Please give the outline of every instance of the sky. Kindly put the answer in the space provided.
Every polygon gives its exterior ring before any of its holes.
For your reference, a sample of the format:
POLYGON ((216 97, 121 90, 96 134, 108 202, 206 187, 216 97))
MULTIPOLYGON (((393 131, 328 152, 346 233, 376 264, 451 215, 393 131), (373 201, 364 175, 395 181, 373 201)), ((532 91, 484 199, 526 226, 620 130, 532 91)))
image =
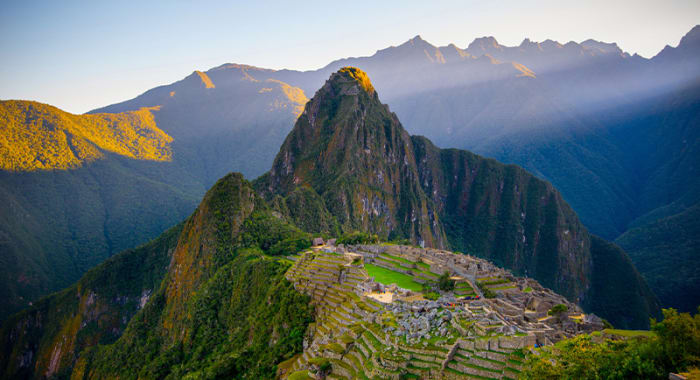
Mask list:
POLYGON ((44 102, 73 113, 83 113, 95 108, 130 99, 151 88, 180 80, 195 70, 206 70, 224 63, 243 63, 266 68, 308 70, 317 69, 336 59, 353 56, 368 56, 380 49, 401 44, 416 35, 439 47, 451 43, 463 48, 476 37, 493 36, 503 45, 518 45, 525 37, 535 41, 551 39, 564 43, 570 41, 580 42, 589 38, 616 43, 625 51, 651 58, 666 45, 676 46, 683 35, 700 22, 700 0, 643 0, 529 1, 525 0, 437 1, 301 1, 144 1, 0 0, 0 99, 23 99, 44 102))

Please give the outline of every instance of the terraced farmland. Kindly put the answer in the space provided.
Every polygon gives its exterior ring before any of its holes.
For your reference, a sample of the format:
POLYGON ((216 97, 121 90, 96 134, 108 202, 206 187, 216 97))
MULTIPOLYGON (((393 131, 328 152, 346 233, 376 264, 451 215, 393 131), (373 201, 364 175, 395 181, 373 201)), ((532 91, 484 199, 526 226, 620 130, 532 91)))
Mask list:
POLYGON ((446 252, 405 247, 356 246, 339 248, 332 253, 328 247, 318 248, 286 258, 294 263, 285 276, 298 290, 310 295, 315 309, 315 323, 311 324, 306 334, 303 353, 279 365, 279 377, 290 379, 316 379, 324 376, 330 379, 420 379, 516 379, 521 370, 525 358, 535 344, 546 345, 573 333, 565 332, 560 320, 546 317, 548 306, 563 301, 574 312, 570 321, 578 331, 598 329, 598 325, 587 322, 576 306, 530 279, 519 279, 482 260, 446 252), (424 300, 419 291, 434 284, 440 271, 447 271, 455 282, 453 291, 439 291, 437 301, 424 300), (495 292, 495 299, 479 299, 477 285, 495 292), (391 293, 395 296, 381 302, 372 298, 377 293, 391 293))

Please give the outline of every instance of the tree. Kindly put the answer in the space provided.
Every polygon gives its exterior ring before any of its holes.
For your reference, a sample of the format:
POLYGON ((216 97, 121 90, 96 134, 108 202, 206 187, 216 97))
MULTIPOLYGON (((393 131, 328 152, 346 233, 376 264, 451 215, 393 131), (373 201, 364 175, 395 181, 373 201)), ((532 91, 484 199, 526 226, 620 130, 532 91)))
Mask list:
POLYGON ((666 363, 671 368, 676 368, 680 370, 685 370, 693 366, 700 366, 700 306, 698 312, 693 318, 689 313, 679 313, 674 309, 663 309, 664 320, 661 322, 652 321, 652 329, 658 335, 666 363))
POLYGON ((438 286, 440 290, 445 291, 449 291, 453 290, 455 285, 455 281, 451 279, 449 273, 446 271, 439 277, 438 282, 438 286))
POLYGON ((564 304, 558 304, 554 306, 548 311, 548 315, 553 316, 561 317, 561 315, 562 315, 568 311, 568 307, 564 304))

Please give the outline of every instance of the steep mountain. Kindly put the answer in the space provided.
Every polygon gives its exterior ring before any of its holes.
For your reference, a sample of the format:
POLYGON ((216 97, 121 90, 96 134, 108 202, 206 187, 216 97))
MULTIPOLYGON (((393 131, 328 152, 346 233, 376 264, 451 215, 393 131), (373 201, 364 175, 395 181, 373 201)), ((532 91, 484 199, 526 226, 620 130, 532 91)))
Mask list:
POLYGON ((551 185, 513 165, 506 165, 460 150, 441 150, 423 137, 410 136, 387 106, 380 103, 377 93, 364 72, 355 68, 344 68, 332 75, 307 105, 276 157, 271 171, 256 182, 256 187, 269 199, 286 196, 304 187, 309 197, 323 202, 307 202, 328 210, 344 231, 368 231, 389 239, 404 238, 423 244, 460 250, 488 259, 517 273, 532 276, 543 284, 602 315, 621 326, 646 326, 648 316, 658 313, 657 301, 623 251, 616 246, 598 243, 594 248, 591 237, 574 212, 551 185), (629 296, 627 308, 613 313, 606 312, 623 292, 629 296), (601 286, 623 276, 633 284, 625 289, 601 286), (592 298, 592 293, 604 289, 610 296, 603 303, 592 298), (603 275, 595 275, 595 268, 604 267, 603 263, 617 263, 603 275))
POLYGON ((367 230, 385 236, 400 236, 431 246, 446 246, 446 241, 435 210, 422 191, 416 169, 416 162, 410 137, 401 127, 397 117, 378 101, 378 96, 365 73, 353 68, 345 68, 334 74, 307 105, 276 157, 265 190, 272 194, 287 194, 297 187, 311 187, 323 200, 344 230, 367 230))
POLYGON ((0 105, 0 149, 3 153, 0 176, 0 230, 0 285, 4 290, 0 296, 0 320, 42 296, 70 285, 88 270, 115 253, 148 241, 179 221, 192 210, 201 190, 188 179, 188 174, 178 172, 172 162, 171 138, 155 125, 151 109, 118 114, 73 115, 43 104, 21 101, 2 101, 0 105))

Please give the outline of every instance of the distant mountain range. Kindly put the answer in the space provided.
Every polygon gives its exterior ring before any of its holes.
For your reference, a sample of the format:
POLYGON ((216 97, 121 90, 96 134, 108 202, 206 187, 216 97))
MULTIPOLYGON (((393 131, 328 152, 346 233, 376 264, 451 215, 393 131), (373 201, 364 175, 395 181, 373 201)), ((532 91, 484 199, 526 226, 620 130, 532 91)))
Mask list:
MULTIPOLYGON (((9 318, 0 331, 0 376, 6 379, 68 377, 75 379, 120 378, 273 378, 279 363, 303 351, 305 337, 315 334, 310 325, 316 315, 309 300, 284 277, 290 261, 287 255, 297 252, 297 241, 309 246, 311 237, 355 230, 440 247, 453 246, 487 258, 518 273, 525 273, 621 327, 648 328, 649 316, 658 316, 658 301, 622 250, 590 234, 553 186, 514 165, 507 165, 461 150, 436 148, 427 138, 408 135, 397 118, 381 101, 365 72, 355 68, 345 68, 333 74, 307 104, 279 150, 269 171, 251 183, 237 173, 226 175, 215 183, 191 216, 150 243, 116 255, 90 271, 74 285, 9 318)), ((503 339, 502 333, 489 339, 503 339)))
POLYGON ((16 203, 1 226, 5 237, 0 256, 23 281, 6 274, 2 279, 16 289, 3 304, 4 316, 26 305, 30 300, 71 283, 84 271, 115 252, 148 240, 192 210, 204 190, 229 171, 240 171, 249 179, 265 173, 308 98, 329 76, 343 66, 357 66, 368 73, 375 88, 411 134, 428 136, 438 147, 466 149, 506 163, 514 163, 555 185, 589 230, 624 247, 665 306, 690 310, 700 303, 699 246, 697 223, 698 187, 698 89, 700 85, 700 27, 694 27, 676 47, 667 47, 651 60, 626 54, 616 45, 590 40, 581 43, 533 42, 527 39, 518 47, 501 46, 493 37, 478 38, 463 50, 453 45, 438 48, 417 37, 368 57, 342 59, 316 71, 270 70, 228 63, 205 72, 198 71, 176 83, 157 87, 131 100, 95 110, 91 114, 138 112, 152 114, 154 127, 173 140, 164 145, 169 155, 165 161, 139 160, 92 142, 96 156, 66 170, 46 170, 34 159, 24 168, 5 167, 0 184, 5 198, 16 203), (57 207, 78 189, 89 189, 101 202, 57 207), (61 254, 65 275, 54 274, 47 258, 61 254), (135 178, 161 190, 142 190, 144 185, 122 178, 135 178), (131 192, 124 200, 108 193, 125 194, 126 183, 131 192), (90 216, 78 218, 70 213, 78 211, 90 216), (48 205, 39 207, 42 199, 54 199, 48 205), (101 205, 117 203, 120 211, 101 205), (33 215, 26 223, 17 215, 33 215), (177 204, 177 213, 164 204, 177 204), (92 180, 64 180, 89 176, 92 180))

